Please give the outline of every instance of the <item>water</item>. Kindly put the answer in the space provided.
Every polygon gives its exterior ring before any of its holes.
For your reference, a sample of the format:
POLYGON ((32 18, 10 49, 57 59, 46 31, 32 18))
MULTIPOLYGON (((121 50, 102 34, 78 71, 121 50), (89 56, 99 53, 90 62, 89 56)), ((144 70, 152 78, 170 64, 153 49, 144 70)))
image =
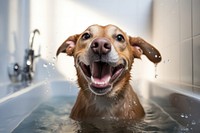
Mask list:
POLYGON ((154 77, 157 78, 158 77, 157 70, 157 64, 155 64, 155 72, 154 77))
POLYGON ((74 104, 76 97, 54 97, 43 103, 26 118, 12 133, 136 133, 140 132, 145 133, 168 133, 187 132, 178 124, 167 114, 161 109, 150 101, 143 99, 141 101, 146 113, 146 115, 144 119, 140 121, 131 121, 119 120, 115 118, 101 118, 86 122, 78 122, 73 120, 69 118, 70 112, 74 104))

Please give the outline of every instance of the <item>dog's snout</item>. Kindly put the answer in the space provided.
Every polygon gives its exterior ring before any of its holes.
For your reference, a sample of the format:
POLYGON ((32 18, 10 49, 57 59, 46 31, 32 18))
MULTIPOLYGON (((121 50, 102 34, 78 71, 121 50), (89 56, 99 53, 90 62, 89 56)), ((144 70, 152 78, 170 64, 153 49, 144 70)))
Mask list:
POLYGON ((96 39, 92 42, 92 43, 90 47, 95 54, 106 54, 110 52, 111 50, 111 44, 109 40, 105 38, 98 38, 96 39))

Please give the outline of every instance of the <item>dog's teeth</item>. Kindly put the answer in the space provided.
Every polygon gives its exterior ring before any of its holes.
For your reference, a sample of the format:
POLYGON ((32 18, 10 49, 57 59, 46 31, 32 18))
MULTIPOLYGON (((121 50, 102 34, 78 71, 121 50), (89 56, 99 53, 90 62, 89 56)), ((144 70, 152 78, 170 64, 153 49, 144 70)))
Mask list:
POLYGON ((94 76, 91 76, 91 81, 95 84, 100 85, 104 85, 108 83, 109 82, 111 77, 107 78, 106 81, 99 82, 95 81, 96 80, 92 77, 94 76))

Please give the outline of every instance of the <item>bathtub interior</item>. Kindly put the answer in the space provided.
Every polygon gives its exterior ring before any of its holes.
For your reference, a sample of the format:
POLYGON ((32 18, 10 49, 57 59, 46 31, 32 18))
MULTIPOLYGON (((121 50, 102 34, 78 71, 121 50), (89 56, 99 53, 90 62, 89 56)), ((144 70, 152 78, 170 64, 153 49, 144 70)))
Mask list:
MULTIPOLYGON (((51 97, 76 96, 79 90, 75 82, 68 81, 63 79, 59 79, 61 80, 44 81, 37 83, 22 89, 1 99, 0 104, 0 132, 10 132, 14 130, 26 117, 30 115, 32 111, 36 109, 39 105, 47 99, 51 97)), ((185 127, 189 131, 200 131, 199 127, 200 121, 199 122, 200 114, 199 116, 200 108, 199 109, 200 101, 200 97, 191 91, 187 91, 188 86, 183 85, 167 84, 164 82, 153 82, 145 80, 140 80, 134 81, 132 83, 138 95, 148 100, 150 100, 160 107, 161 109, 167 113, 176 121, 185 127)))
POLYGON ((200 113, 200 107, 199 109, 200 103, 200 95, 195 91, 200 89, 198 86, 193 86, 186 84, 174 82, 169 82, 157 80, 152 81, 146 80, 140 80, 140 81, 133 82, 137 84, 131 84, 135 87, 139 94, 148 99, 152 100, 156 104, 159 106, 166 112, 175 120, 180 124, 185 127, 186 131, 195 133, 200 131, 200 119, 199 121, 200 116, 199 111, 200 113))

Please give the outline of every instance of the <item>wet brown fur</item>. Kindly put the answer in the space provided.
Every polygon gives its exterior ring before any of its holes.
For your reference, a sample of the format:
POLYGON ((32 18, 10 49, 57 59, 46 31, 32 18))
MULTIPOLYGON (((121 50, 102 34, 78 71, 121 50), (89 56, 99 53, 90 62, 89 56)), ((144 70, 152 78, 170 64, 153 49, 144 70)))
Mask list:
MULTIPOLYGON (((142 39, 138 37, 132 37, 128 36, 121 30, 117 27, 112 25, 103 26, 95 25, 91 25, 87 30, 93 30, 92 28, 98 28, 98 34, 94 34, 93 38, 98 37, 105 37, 109 39, 114 46, 119 56, 125 58, 128 63, 128 68, 123 74, 113 85, 112 91, 104 96, 98 96, 94 94, 90 91, 88 87, 88 83, 84 76, 79 67, 76 67, 78 82, 80 89, 76 102, 71 112, 71 118, 77 120, 83 120, 92 119, 96 117, 100 118, 105 117, 109 118, 110 117, 116 117, 120 119, 141 119, 145 114, 144 110, 136 94, 131 86, 129 82, 131 75, 130 73, 132 66, 134 58, 139 58, 143 54, 147 56, 149 60, 155 63, 160 62, 161 58, 159 51, 151 45, 142 39), (109 36, 108 32, 114 33, 119 32, 124 36, 126 41, 124 45, 120 47, 114 43, 117 43, 109 36), (160 59, 153 57, 156 53, 159 57, 160 55, 160 59), (152 52, 154 55, 148 54, 152 52)), ((82 42, 81 40, 81 36, 85 31, 83 33, 74 35, 69 37, 59 48, 57 52, 57 55, 62 52, 74 57, 75 62, 76 64, 76 59, 79 54, 83 53, 90 41, 82 42), (74 42, 74 46, 69 44, 74 42)))

